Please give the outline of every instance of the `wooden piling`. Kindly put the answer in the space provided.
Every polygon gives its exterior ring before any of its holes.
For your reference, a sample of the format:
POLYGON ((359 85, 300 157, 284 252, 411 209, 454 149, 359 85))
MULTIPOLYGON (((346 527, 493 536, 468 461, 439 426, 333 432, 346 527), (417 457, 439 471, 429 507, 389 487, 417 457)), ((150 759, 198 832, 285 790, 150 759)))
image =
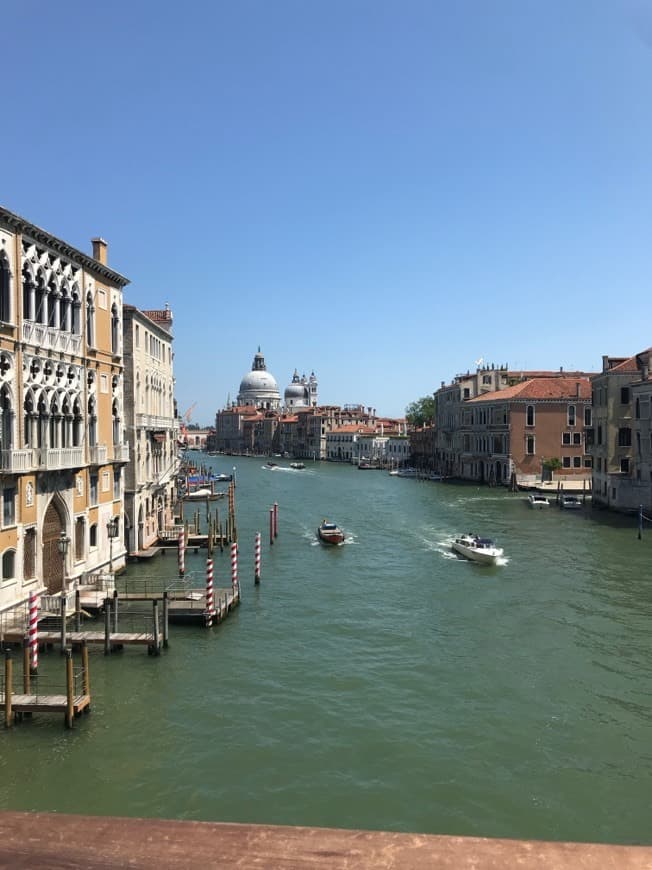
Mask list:
POLYGON ((158 600, 154 600, 153 603, 153 654, 156 655, 160 654, 160 641, 159 630, 158 607, 158 600))
POLYGON ((118 620, 118 590, 116 589, 113 594, 113 631, 117 634, 119 629, 118 620))
POLYGON ((272 506, 269 511, 269 540, 270 546, 274 544, 274 510, 272 506))
POLYGON ((27 695, 30 693, 31 682, 30 661, 30 653, 29 640, 26 638, 23 643, 23 693, 27 695))
POLYGON ((11 656, 11 652, 8 648, 5 652, 5 726, 8 728, 13 725, 12 698, 13 665, 11 656))
POLYGON ((65 652, 66 656, 66 690, 67 704, 65 716, 65 721, 66 727, 73 728, 74 712, 74 676, 73 665, 72 650, 66 648, 65 652))
POLYGON ((105 600, 105 632, 104 651, 105 655, 109 655, 111 651, 110 638, 110 617, 111 599, 107 597, 105 600))
POLYGON ((81 647, 82 665, 82 674, 83 694, 90 698, 90 681, 89 658, 88 646, 86 641, 82 641, 81 647))
POLYGON ((169 641, 169 602, 168 591, 166 590, 163 596, 163 646, 168 649, 169 641))
POLYGON ((78 633, 81 629, 81 601, 80 590, 78 587, 75 591, 75 629, 78 633))
POLYGON ((65 649, 66 643, 66 598, 65 593, 62 593, 60 600, 61 628, 61 646, 62 654, 65 649))

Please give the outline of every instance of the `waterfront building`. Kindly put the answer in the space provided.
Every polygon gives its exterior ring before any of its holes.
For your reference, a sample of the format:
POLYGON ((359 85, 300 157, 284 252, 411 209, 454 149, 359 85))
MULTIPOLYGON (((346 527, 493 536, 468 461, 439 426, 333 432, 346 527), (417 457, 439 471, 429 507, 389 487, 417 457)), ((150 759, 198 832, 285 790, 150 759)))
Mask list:
POLYGON ((460 430, 462 449, 459 465, 461 478, 495 485, 509 483, 513 474, 520 485, 531 485, 544 479, 546 475, 545 460, 558 460, 559 466, 555 473, 555 479, 590 479, 591 458, 585 447, 585 429, 591 426, 591 387, 589 377, 584 375, 570 375, 563 377, 535 377, 498 391, 487 393, 467 401, 462 409, 460 430))
POLYGON ((590 450, 593 457, 593 502, 617 510, 636 510, 643 504, 648 510, 652 508, 652 444, 650 440, 650 412, 652 396, 652 384, 650 380, 650 349, 630 357, 617 357, 603 356, 603 369, 592 380, 594 416, 590 450))
POLYGON ((488 394, 498 392, 533 379, 584 378, 591 376, 584 372, 567 373, 560 369, 556 371, 524 371, 510 370, 506 365, 497 367, 484 365, 475 371, 457 375, 449 385, 442 382, 440 389, 434 392, 435 405, 434 438, 435 443, 434 458, 435 471, 441 474, 462 479, 483 480, 496 483, 496 476, 499 469, 503 480, 506 472, 508 480, 512 473, 506 466, 503 456, 496 456, 493 466, 493 471, 488 477, 487 454, 484 449, 489 443, 474 442, 482 454, 473 459, 469 437, 475 434, 469 428, 485 425, 470 421, 476 419, 462 413, 469 401, 488 394), (481 459, 484 465, 480 469, 481 459))
POLYGON ((433 471, 435 468, 435 462, 436 440, 435 435, 436 431, 434 425, 428 425, 411 430, 409 434, 409 449, 412 463, 416 468, 433 471))
POLYGON ((197 451, 204 451, 211 449, 209 445, 214 436, 214 430, 211 428, 201 428, 185 427, 184 430, 183 442, 186 449, 197 451))
POLYGON ((132 305, 124 305, 125 401, 126 432, 130 447, 131 460, 125 472, 125 535, 129 552, 143 551, 157 542, 159 531, 172 525, 176 477, 180 469, 179 448, 179 422, 175 412, 172 337, 172 314, 170 309, 141 311, 132 305))
POLYGON ((6 209, 0 207, 0 459, 2 466, 0 548, 2 575, 0 579, 0 610, 26 600, 31 592, 60 593, 86 573, 124 565, 123 469, 130 456, 124 437, 123 290, 129 280, 107 266, 107 243, 99 237, 92 240, 92 257, 6 209))
POLYGON ((326 433, 326 459, 330 461, 349 462, 357 461, 359 455, 358 446, 358 441, 362 436, 374 434, 374 430, 366 426, 355 424, 336 426, 330 431, 326 433))

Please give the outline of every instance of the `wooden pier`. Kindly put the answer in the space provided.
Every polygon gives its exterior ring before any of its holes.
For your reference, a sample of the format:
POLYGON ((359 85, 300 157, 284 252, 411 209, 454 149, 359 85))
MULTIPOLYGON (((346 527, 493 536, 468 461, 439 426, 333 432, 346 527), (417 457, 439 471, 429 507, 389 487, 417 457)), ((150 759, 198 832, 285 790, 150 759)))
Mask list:
MULTIPOLYGON (((168 600, 163 596, 163 627, 161 631, 159 616, 159 599, 152 600, 152 617, 143 617, 151 620, 151 630, 131 632, 119 631, 118 612, 118 595, 114 592, 114 597, 104 599, 104 630, 81 630, 81 612, 67 613, 65 609, 65 598, 63 598, 58 630, 39 627, 38 634, 38 644, 42 647, 53 647, 58 646, 64 651, 69 644, 75 647, 85 645, 103 645, 105 654, 109 654, 115 650, 131 645, 145 645, 149 655, 160 655, 161 646, 168 646, 168 600), (69 630, 68 619, 74 619, 75 629, 69 630)), ((10 644, 23 644, 26 633, 25 627, 17 626, 4 631, 3 641, 10 644)), ((48 620, 55 618, 51 614, 44 617, 48 620)))
POLYGON ((23 667, 23 693, 16 693, 13 688, 13 662, 10 650, 6 650, 4 676, 0 692, 0 704, 4 707, 5 727, 12 727, 14 719, 40 712, 53 713, 63 713, 66 726, 72 729, 74 718, 90 710, 90 685, 88 652, 87 645, 82 643, 81 693, 77 690, 71 649, 66 649, 66 681, 65 692, 47 693, 32 689, 32 682, 37 683, 38 678, 31 675, 30 670, 28 645, 24 644, 23 667))

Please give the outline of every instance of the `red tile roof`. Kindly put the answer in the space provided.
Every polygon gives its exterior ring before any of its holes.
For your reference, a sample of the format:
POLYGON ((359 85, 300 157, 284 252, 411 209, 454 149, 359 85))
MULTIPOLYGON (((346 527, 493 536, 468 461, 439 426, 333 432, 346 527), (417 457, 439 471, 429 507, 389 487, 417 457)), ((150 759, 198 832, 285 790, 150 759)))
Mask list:
POLYGON ((528 380, 502 390, 489 392, 469 400, 466 404, 483 403, 496 401, 523 400, 546 400, 557 399, 564 400, 576 398, 591 399, 591 385, 588 377, 541 377, 528 380))

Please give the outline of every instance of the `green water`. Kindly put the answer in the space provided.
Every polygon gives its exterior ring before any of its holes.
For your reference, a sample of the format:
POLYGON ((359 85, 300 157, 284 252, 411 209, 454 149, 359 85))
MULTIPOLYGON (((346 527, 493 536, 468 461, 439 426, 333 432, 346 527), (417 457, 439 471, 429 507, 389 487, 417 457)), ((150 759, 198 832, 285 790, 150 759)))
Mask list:
MULTIPOLYGON (((309 463, 305 471, 263 469, 262 460, 216 457, 213 466, 227 472, 236 461, 242 606, 214 630, 172 626, 170 649, 157 659, 136 648, 105 658, 99 649, 91 652, 93 711, 67 733, 59 716, 40 715, 1 734, 0 804, 4 808, 493 836, 650 843, 651 783, 650 629, 652 624, 651 532, 637 541, 636 523, 597 514, 530 510, 523 497, 498 490, 393 478, 381 472, 309 463), (455 532, 471 530, 492 536, 505 548, 506 564, 490 569, 453 558, 448 544, 455 532), (351 536, 345 546, 329 549, 315 542, 315 528, 323 517, 339 522, 351 536), (262 531, 262 584, 253 584, 253 543, 256 530, 262 531), (269 506, 279 503, 279 537, 272 548, 268 543, 269 506)), ((129 568, 129 577, 152 575, 175 579, 177 558, 170 554, 129 568)), ((228 585, 227 553, 216 556, 216 585, 228 585)), ((187 556, 187 571, 203 577, 206 553, 187 556)), ((62 667, 58 652, 40 658, 43 672, 62 667)))

